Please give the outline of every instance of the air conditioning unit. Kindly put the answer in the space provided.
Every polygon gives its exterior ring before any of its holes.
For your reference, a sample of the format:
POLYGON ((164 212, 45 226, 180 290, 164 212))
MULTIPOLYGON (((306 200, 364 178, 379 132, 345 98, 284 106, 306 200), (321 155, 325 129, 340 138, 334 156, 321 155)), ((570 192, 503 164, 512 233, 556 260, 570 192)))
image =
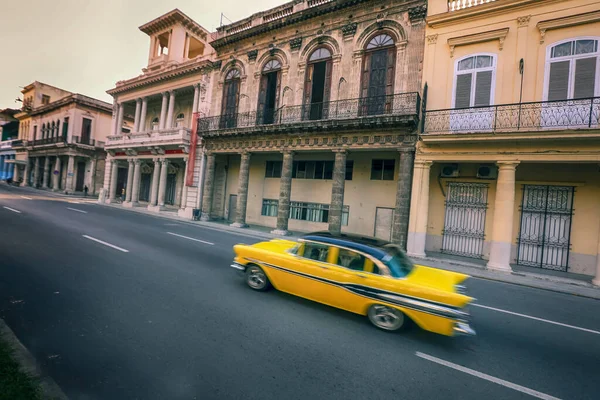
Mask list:
POLYGON ((496 179, 497 177, 497 170, 496 166, 489 164, 483 164, 478 167, 477 172, 477 178, 484 179, 496 179))
POLYGON ((458 164, 442 164, 441 169, 441 174, 440 172, 441 177, 448 178, 450 178, 459 177, 460 173, 459 169, 458 164))

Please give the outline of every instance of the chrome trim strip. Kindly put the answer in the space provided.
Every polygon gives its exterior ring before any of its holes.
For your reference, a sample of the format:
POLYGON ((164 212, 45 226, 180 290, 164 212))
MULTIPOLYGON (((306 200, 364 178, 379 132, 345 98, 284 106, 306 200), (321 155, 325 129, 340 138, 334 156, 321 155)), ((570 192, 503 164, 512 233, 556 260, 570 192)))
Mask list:
POLYGON ((456 308, 449 306, 440 303, 382 290, 363 285, 359 285, 351 283, 343 283, 330 280, 303 273, 253 259, 248 259, 249 261, 313 280, 340 287, 357 295, 374 300, 380 300, 417 311, 460 321, 467 321, 469 318, 469 314, 456 308))
POLYGON ((245 271, 245 266, 242 265, 238 263, 233 262, 230 266, 231 267, 238 270, 243 271, 245 271))
POLYGON ((465 322, 459 322, 453 327, 453 332, 455 336, 475 336, 476 334, 475 330, 474 329, 470 327, 470 325, 465 322))

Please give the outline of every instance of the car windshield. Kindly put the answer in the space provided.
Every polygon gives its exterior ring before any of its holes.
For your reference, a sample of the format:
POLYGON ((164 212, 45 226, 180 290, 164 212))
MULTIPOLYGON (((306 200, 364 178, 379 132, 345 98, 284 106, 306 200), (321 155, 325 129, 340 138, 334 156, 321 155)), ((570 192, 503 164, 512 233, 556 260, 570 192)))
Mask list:
POLYGON ((382 260, 389 269, 392 276, 396 278, 402 278, 408 275, 413 269, 414 265, 410 259, 398 246, 392 245, 387 245, 383 247, 386 253, 382 260))

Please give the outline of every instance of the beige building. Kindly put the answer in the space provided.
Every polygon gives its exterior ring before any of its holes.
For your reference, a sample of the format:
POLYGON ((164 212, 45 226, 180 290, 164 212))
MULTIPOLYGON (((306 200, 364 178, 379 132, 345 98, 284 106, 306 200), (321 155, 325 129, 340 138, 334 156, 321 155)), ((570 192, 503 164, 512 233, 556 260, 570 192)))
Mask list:
POLYGON ((301 0, 287 3, 219 28, 210 44, 216 51, 216 68, 212 73, 210 116, 199 120, 199 133, 203 139, 207 155, 202 206, 202 219, 224 219, 237 226, 252 224, 269 227, 279 234, 295 231, 332 230, 375 236, 405 244, 407 231, 414 148, 420 116, 421 65, 424 42, 425 2, 314 0, 301 0))
POLYGON ((427 87, 425 121, 415 160, 408 250, 413 257, 438 252, 488 260, 487 268, 506 271, 517 265, 595 276, 595 283, 600 284, 600 3, 590 0, 532 0, 460 1, 432 0, 428 9, 423 79, 427 87))
POLYGON ((105 153, 103 147, 109 133, 111 109, 110 104, 79 94, 72 93, 37 81, 22 89, 23 103, 22 111, 15 116, 19 121, 19 136, 17 141, 13 141, 12 148, 16 151, 14 177, 14 181, 21 181, 23 185, 36 187, 69 193, 82 192, 86 186, 89 194, 96 194, 101 187, 104 170, 105 153))
POLYGON ((192 134, 194 119, 197 113, 208 112, 208 72, 212 67, 209 57, 213 51, 208 43, 210 33, 180 11, 176 9, 140 27, 141 31, 150 37, 148 63, 142 74, 134 78, 117 82, 116 86, 107 92, 114 97, 112 128, 105 147, 108 154, 108 165, 104 179, 104 189, 99 197, 100 202, 121 203, 129 208, 142 206, 154 211, 171 210, 191 218, 193 210, 199 208, 199 187, 202 152, 192 134), (133 124, 124 124, 129 119, 133 124))

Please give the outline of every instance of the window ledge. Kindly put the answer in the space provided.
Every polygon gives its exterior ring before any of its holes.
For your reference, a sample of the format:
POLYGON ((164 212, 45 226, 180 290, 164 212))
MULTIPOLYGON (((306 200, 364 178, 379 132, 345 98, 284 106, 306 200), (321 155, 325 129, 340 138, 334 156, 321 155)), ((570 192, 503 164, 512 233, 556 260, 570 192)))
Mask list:
POLYGON ((559 18, 543 21, 537 22, 537 27, 541 34, 540 43, 544 43, 546 31, 549 30, 564 28, 574 26, 590 23, 596 22, 600 21, 600 11, 594 11, 592 12, 584 13, 572 16, 565 17, 559 18))
POLYGON ((455 47, 458 46, 466 45, 495 40, 499 40, 499 49, 502 50, 505 39, 509 32, 509 28, 505 28, 496 30, 451 38, 449 38, 447 42, 450 47, 450 56, 453 57, 455 47))

